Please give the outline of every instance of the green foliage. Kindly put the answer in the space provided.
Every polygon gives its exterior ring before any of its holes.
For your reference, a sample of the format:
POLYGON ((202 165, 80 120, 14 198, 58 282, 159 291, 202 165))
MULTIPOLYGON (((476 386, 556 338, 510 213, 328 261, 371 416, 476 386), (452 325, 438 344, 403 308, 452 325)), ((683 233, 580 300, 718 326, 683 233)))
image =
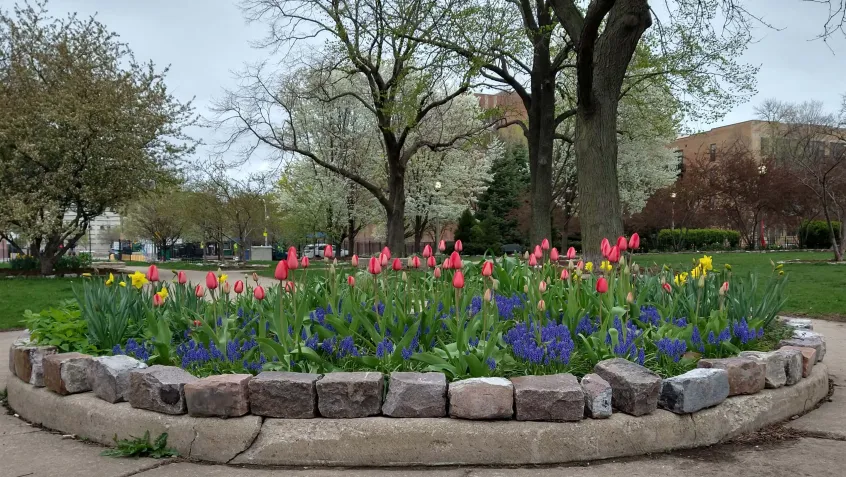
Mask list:
POLYGON ((470 247, 466 249, 468 254, 483 254, 489 251, 495 255, 501 254, 502 250, 501 236, 495 221, 492 217, 488 217, 479 222, 473 227, 471 236, 470 247))
POLYGON ((54 266, 56 271, 77 271, 91 267, 92 261, 91 253, 79 253, 74 255, 68 255, 66 254, 59 258, 54 266))
POLYGON ((61 302, 58 306, 49 308, 37 313, 26 310, 24 317, 24 321, 31 334, 32 340, 40 344, 56 346, 60 352, 81 352, 86 353, 91 352, 93 348, 89 343, 87 336, 87 323, 82 317, 76 302, 70 300, 65 302, 61 302))
POLYGON ((107 286, 100 280, 85 280, 81 288, 74 290, 81 314, 87 324, 88 338, 92 346, 98 350, 109 351, 116 345, 122 344, 142 325, 138 321, 139 317, 143 315, 143 304, 139 298, 140 292, 131 287, 122 287, 115 285, 107 286))
POLYGON ((134 458, 147 457, 157 459, 169 457, 178 457, 179 453, 175 450, 167 447, 167 433, 163 433, 159 436, 151 444, 149 431, 145 431, 144 437, 134 437, 119 440, 115 434, 114 440, 116 445, 115 448, 106 450, 101 453, 102 456, 113 457, 130 457, 134 458))
POLYGON ((35 270, 39 269, 39 262, 37 258, 29 255, 25 255, 19 254, 14 258, 10 260, 10 265, 13 270, 35 270))
POLYGON ((514 210, 520 207, 520 197, 526 190, 529 184, 528 163, 528 149, 522 143, 508 147, 505 156, 494 161, 491 167, 492 178, 486 190, 479 196, 476 218, 481 221, 490 220, 490 229, 495 230, 494 238, 503 244, 518 243, 524 243, 524 238, 519 234, 517 220, 513 216, 514 210))
MULTIPOLYGON (((829 225, 826 221, 804 221, 801 225, 798 232, 800 244, 801 247, 806 248, 827 249, 832 247, 829 225)), ((835 233, 835 240, 840 241, 840 222, 834 221, 832 223, 835 233)))
POLYGON ((462 213, 458 220, 457 228, 454 235, 455 240, 460 240, 464 243, 469 243, 472 239, 473 228, 476 224, 476 220, 469 209, 465 209, 462 213))
POLYGON ((661 229, 658 235, 658 245, 660 250, 732 250, 738 247, 740 239, 740 235, 737 231, 718 229, 661 229))

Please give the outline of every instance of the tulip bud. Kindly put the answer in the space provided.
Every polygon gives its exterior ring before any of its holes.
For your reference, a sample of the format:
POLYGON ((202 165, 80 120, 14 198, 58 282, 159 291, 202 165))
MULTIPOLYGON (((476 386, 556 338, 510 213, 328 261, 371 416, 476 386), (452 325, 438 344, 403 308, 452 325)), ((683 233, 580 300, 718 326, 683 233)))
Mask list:
POLYGON ((485 261, 482 266, 481 274, 485 277, 488 277, 492 276, 493 270, 493 262, 491 261, 485 261))
POLYGON ((443 262, 442 267, 444 270, 448 270, 452 268, 451 264, 451 260, 450 257, 446 257, 443 262))
POLYGON ((697 284, 699 288, 704 288, 705 284, 705 276, 704 274, 700 275, 700 276, 697 284))
POLYGON ((336 266, 337 266, 338 262, 337 258, 333 258, 333 260, 332 264, 336 266))
POLYGON ((537 307, 538 311, 544 312, 546 309, 545 301, 542 299, 538 301, 537 307))
POLYGON ((498 290, 499 284, 499 280, 495 279, 491 279, 493 291, 494 290, 498 290))
POLYGON ((401 279, 405 282, 407 282, 407 273, 404 271, 403 270, 401 277, 401 279))
POLYGON ((576 255, 576 251, 574 247, 569 247, 566 254, 566 258, 569 260, 571 260, 575 259, 576 255))
POLYGON ((177 274, 177 282, 180 284, 186 284, 187 282, 187 274, 183 271, 179 271, 177 274))
POLYGON ((607 238, 603 238, 601 242, 601 246, 600 248, 603 256, 607 257, 608 250, 610 249, 610 243, 608 239, 607 238))
POLYGON ((206 276, 206 286, 209 290, 213 290, 217 288, 218 284, 218 280, 216 275, 211 271, 209 271, 206 276))
POLYGON ((640 238, 638 233, 634 233, 629 239, 628 246, 629 249, 634 250, 638 249, 639 247, 640 242, 640 238))
POLYGON ((359 265, 359 260, 358 256, 354 254, 351 259, 351 265, 354 267, 358 267, 359 265))
POLYGON ((536 259, 542 259, 543 257, 543 252, 540 245, 536 245, 534 249, 533 255, 534 255, 536 259))
POLYGON ((258 283, 259 279, 259 278, 256 272, 253 272, 252 275, 252 280, 256 283, 258 283))
POLYGON ((266 295, 264 288, 261 286, 257 286, 254 290, 253 295, 254 293, 254 298, 259 301, 265 299, 266 295))
POLYGON ((663 288, 665 292, 670 293, 672 292, 672 288, 670 284, 666 282, 663 282, 662 284, 662 288, 663 288))
POLYGON ((243 281, 239 280, 237 281, 236 281, 234 286, 234 290, 236 294, 240 294, 242 293, 244 289, 244 285, 243 281))
POLYGON ((559 253, 557 249, 558 248, 552 248, 550 252, 550 260, 554 262, 557 262, 559 259, 559 253))
POLYGON ((378 260, 381 267, 387 267, 389 258, 390 257, 383 252, 379 254, 378 260))
POLYGON ((541 249, 545 251, 550 249, 550 243, 548 239, 544 238, 541 243, 541 249))
POLYGON ((286 292, 293 293, 295 290, 295 285, 293 281, 287 281, 285 287, 286 292))
POLYGON ((297 256, 297 252, 296 248, 292 246, 288 249, 287 263, 289 270, 296 270, 299 265, 297 256))
POLYGON ((394 271, 398 271, 402 270, 402 264, 400 259, 399 258, 395 258, 392 263, 392 268, 394 271))
POLYGON ((200 320, 193 320, 193 324, 195 327, 199 327, 202 324, 200 320))
POLYGON ((431 246, 427 244, 424 248, 422 254, 423 258, 427 258, 428 259, 431 255, 432 257, 432 251, 431 246))
POLYGON ((368 272, 372 274, 372 275, 376 275, 380 273, 382 269, 380 260, 375 257, 371 257, 368 264, 368 272))
POLYGON ((635 262, 632 266, 632 273, 636 275, 638 275, 640 271, 640 268, 638 264, 636 263, 635 262))
POLYGON ((347 282, 350 287, 354 287, 355 285, 355 277, 351 275, 347 277, 347 282))
MULTIPOLYGON (((280 281, 287 280, 289 273, 288 263, 284 260, 280 260, 277 264, 274 274, 274 278, 280 281)), ((254 281, 258 284, 258 277, 254 272, 254 281)))
POLYGON ((539 284, 539 289, 540 293, 545 293, 547 289, 547 285, 545 281, 541 281, 539 284))
POLYGON ((453 280, 452 281, 453 287, 457 289, 461 289, 464 287, 465 283, 464 277, 462 272, 459 268, 453 276, 453 280))
POLYGON ((462 261, 460 256, 458 252, 454 251, 450 256, 450 264, 451 268, 456 269, 462 269, 463 267, 462 261))
POLYGON ((527 251, 525 252, 524 253, 523 258, 526 260, 528 260, 530 255, 531 254, 527 251))
POLYGON ((427 259, 427 266, 428 268, 432 268, 436 267, 436 261, 434 256, 432 255, 430 255, 427 259))
POLYGON ((627 248, 628 246, 628 242, 624 236, 619 236, 621 237, 618 237, 617 243, 616 245, 620 252, 624 252, 627 248))
POLYGON ((147 272, 146 277, 150 282, 155 282, 159 281, 159 273, 158 269, 156 265, 150 265, 147 272))
POLYGON ((561 280, 565 280, 564 281, 568 280, 569 276, 569 273, 567 269, 565 268, 566 269, 562 269, 560 276, 561 280))
POLYGON ((524 285, 524 289, 523 287, 524 293, 528 293, 529 289, 528 285, 524 285))
POLYGON ((310 262, 308 257, 307 256, 303 256, 301 261, 301 265, 303 269, 307 269, 309 266, 310 262))
POLYGON ((608 283, 605 277, 601 277, 597 280, 596 285, 596 291, 599 293, 603 294, 607 292, 608 290, 608 283))
POLYGON ((411 267, 415 269, 419 269, 421 265, 421 261, 419 257, 415 255, 415 256, 411 258, 410 263, 411 261, 411 267))
POLYGON ((153 295, 153 306, 158 307, 162 306, 164 304, 164 300, 161 295, 157 293, 153 295))
POLYGON ((440 278, 441 276, 441 270, 439 267, 435 267, 433 273, 434 277, 436 278, 440 278))
POLYGON ((492 301, 492 291, 489 287, 485 292, 483 297, 485 301, 490 302, 492 301))
POLYGON ((537 266, 537 259, 535 255, 533 254, 529 256, 528 263, 529 266, 533 267, 537 266))
POLYGON ((584 262, 581 260, 577 263, 576 268, 579 270, 583 270, 584 266, 584 262))
POLYGON ((324 249, 324 257, 328 259, 329 258, 333 258, 333 249, 331 244, 327 244, 324 249))
POLYGON ((382 251, 381 253, 385 255, 386 259, 390 259, 391 257, 391 252, 388 246, 385 246, 382 251))
POLYGON ((729 264, 725 264, 724 266, 727 271, 731 271, 732 269, 731 265, 729 264))
POLYGON ((195 288, 195 296, 198 298, 202 298, 204 295, 204 290, 202 286, 203 285, 198 284, 195 288))
POLYGON ((727 281, 726 280, 720 288, 719 292, 720 296, 724 296, 728 292, 729 288, 729 282, 727 281))
POLYGON ((457 252, 462 252, 463 250, 463 245, 461 240, 456 240, 454 246, 454 250, 457 252))
POLYGON ((223 293, 227 294, 228 295, 230 293, 231 289, 229 282, 227 281, 228 282, 224 282, 221 288, 223 293))
POLYGON ((446 249, 445 241, 444 240, 440 240, 438 247, 439 251, 443 253, 446 249))
POLYGON ((631 304, 634 303, 634 297, 632 292, 631 291, 627 293, 626 299, 627 303, 631 304))

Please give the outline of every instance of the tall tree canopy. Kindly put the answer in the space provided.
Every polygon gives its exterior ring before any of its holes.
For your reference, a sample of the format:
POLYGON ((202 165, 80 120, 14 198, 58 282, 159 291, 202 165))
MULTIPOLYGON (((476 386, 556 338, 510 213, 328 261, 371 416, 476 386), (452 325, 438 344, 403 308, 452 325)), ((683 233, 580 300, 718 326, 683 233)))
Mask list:
POLYGON ((128 46, 94 18, 82 19, 72 15, 60 20, 49 16, 44 1, 15 7, 12 12, 0 11, 0 176, 0 235, 14 243, 18 237, 28 239, 31 252, 40 258, 42 273, 51 273, 55 262, 84 235, 91 220, 108 209, 115 209, 144 193, 155 183, 167 180, 180 159, 194 147, 181 130, 192 120, 192 107, 176 100, 168 91, 163 80, 167 70, 158 71, 153 64, 137 62, 128 46))

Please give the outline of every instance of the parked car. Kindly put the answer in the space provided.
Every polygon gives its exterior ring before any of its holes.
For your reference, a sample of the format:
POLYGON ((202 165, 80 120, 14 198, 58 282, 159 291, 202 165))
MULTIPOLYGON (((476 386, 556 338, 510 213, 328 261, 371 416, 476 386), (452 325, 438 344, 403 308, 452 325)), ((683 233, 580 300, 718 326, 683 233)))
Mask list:
MULTIPOLYGON (((311 244, 304 246, 302 251, 302 255, 311 258, 309 259, 320 258, 324 258, 324 252, 326 245, 321 243, 319 244, 311 244)), ((335 249, 335 256, 339 258, 348 256, 349 254, 348 250, 344 249, 339 250, 335 249)))

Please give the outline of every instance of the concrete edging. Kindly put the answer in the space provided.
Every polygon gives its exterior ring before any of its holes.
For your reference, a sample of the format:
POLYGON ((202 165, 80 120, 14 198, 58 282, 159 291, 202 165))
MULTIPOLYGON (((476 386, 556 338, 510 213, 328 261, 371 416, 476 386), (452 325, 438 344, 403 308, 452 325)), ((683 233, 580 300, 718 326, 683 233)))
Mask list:
POLYGON ((358 466, 517 465, 552 464, 622 457, 709 445, 782 421, 811 409, 828 394, 828 369, 821 363, 815 366, 811 375, 793 386, 766 390, 753 395, 730 397, 718 406, 687 415, 679 415, 659 409, 649 415, 636 417, 615 412, 610 419, 573 422, 477 421, 443 418, 416 418, 402 419, 379 417, 352 419, 276 419, 253 416, 225 419, 166 415, 130 407, 128 403, 108 404, 89 393, 60 396, 10 377, 7 388, 9 405, 25 419, 37 424, 107 445, 112 444, 115 435, 119 438, 169 432, 168 444, 187 458, 237 464, 358 466))

